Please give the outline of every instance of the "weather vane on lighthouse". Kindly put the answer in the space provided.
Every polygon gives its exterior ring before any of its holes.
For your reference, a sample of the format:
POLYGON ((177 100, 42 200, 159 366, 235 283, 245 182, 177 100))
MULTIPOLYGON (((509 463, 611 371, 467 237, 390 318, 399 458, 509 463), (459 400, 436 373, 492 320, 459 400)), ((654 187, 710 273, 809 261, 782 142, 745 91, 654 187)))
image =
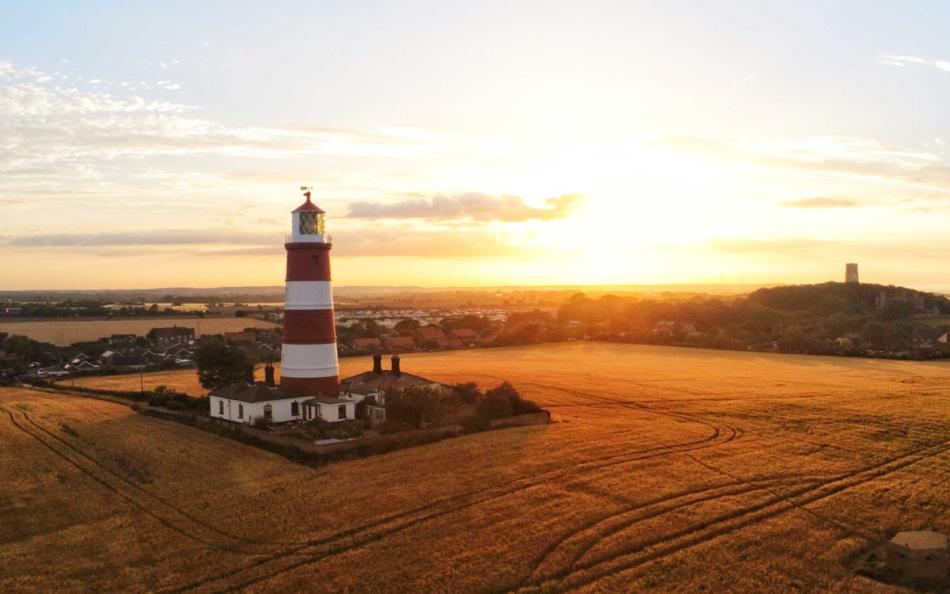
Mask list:
POLYGON ((311 196, 312 186, 300 186, 300 190, 306 198, 308 202, 311 200, 311 196))

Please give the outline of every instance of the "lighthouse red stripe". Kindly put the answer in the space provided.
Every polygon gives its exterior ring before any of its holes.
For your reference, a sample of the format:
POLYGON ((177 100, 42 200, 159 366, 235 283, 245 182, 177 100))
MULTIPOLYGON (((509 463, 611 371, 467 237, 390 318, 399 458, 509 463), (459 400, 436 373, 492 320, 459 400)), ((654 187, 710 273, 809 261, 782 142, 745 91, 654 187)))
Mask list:
POLYGON ((282 376, 280 382, 282 386, 293 389, 297 389, 305 391, 310 394, 328 397, 337 397, 340 391, 339 384, 339 380, 337 376, 313 378, 294 378, 282 376))
POLYGON ((287 252, 287 258, 286 281, 331 281, 329 251, 331 247, 330 244, 320 243, 289 243, 285 245, 287 252))
POLYGON ((334 314, 332 309, 321 309, 319 310, 286 310, 284 316, 284 326, 283 343, 288 344, 324 344, 336 342, 334 314))

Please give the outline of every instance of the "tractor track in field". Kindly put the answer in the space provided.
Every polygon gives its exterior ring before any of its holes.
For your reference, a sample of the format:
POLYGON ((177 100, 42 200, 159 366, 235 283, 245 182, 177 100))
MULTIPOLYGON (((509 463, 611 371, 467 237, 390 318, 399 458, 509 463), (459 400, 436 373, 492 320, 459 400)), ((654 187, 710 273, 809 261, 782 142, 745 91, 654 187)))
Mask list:
POLYGON ((250 578, 236 585, 229 585, 213 591, 226 592, 244 588, 297 568, 319 562, 326 558, 357 549, 420 524, 552 482, 565 476, 575 476, 579 473, 595 472, 600 470, 674 454, 699 450, 717 446, 735 439, 737 432, 727 428, 717 429, 713 434, 694 442, 651 448, 633 453, 611 455, 600 461, 590 461, 529 477, 522 477, 503 484, 453 496, 382 519, 370 524, 318 539, 306 545, 267 557, 227 572, 203 578, 164 592, 170 594, 196 589, 210 583, 228 579, 245 572, 256 569, 267 563, 291 560, 289 565, 271 570, 266 574, 250 578), (437 509, 440 505, 477 496, 487 492, 484 496, 444 509, 437 509), (352 542, 332 546, 351 537, 352 542), (416 517, 412 515, 434 509, 435 510, 416 517), (396 520, 402 520, 394 526, 385 526, 396 520), (327 546, 327 550, 309 550, 327 546), (374 533, 366 534, 369 530, 378 529, 374 533))
MULTIPOLYGON (((522 477, 497 485, 448 497, 356 527, 306 542, 267 543, 271 545, 291 546, 283 551, 262 554, 253 562, 229 571, 197 580, 164 592, 180 592, 199 588, 260 568, 273 562, 293 561, 289 566, 268 570, 264 575, 254 576, 234 586, 227 586, 217 591, 228 591, 247 587, 266 580, 298 567, 318 562, 322 559, 356 549, 419 524, 554 481, 567 475, 593 472, 663 456, 716 447, 742 436, 741 429, 713 423, 688 414, 653 409, 633 402, 604 402, 643 413, 671 417, 684 421, 703 425, 712 429, 709 435, 691 441, 642 449, 633 452, 623 451, 552 471, 545 471, 529 477, 522 477), (460 501, 463 503, 443 509, 438 507, 460 501)), ((183 532, 172 524, 171 529, 183 532)), ((43 441, 50 450, 55 450, 43 441)))
MULTIPOLYGON (((77 454, 109 475, 123 482, 128 488, 149 498, 159 503, 163 508, 208 531, 226 539, 252 546, 281 547, 296 543, 266 541, 240 536, 219 528, 197 517, 161 496, 145 489, 131 480, 117 472, 101 461, 41 425, 34 420, 24 411, 18 411, 30 425, 77 454)), ((6 407, 0 406, 9 416, 10 412, 6 407)))
POLYGON ((624 405, 624 407, 643 412, 675 417, 704 425, 713 430, 709 435, 693 441, 650 448, 633 452, 623 452, 526 477, 522 477, 497 485, 448 497, 344 531, 315 540, 305 545, 281 552, 220 574, 205 577, 166 591, 170 594, 196 589, 211 583, 222 581, 259 568, 268 563, 289 560, 293 562, 285 567, 273 569, 262 575, 249 578, 236 585, 230 585, 214 591, 222 592, 245 588, 299 567, 319 562, 326 558, 359 548, 422 523, 545 484, 568 475, 598 471, 658 457, 716 447, 742 436, 742 430, 682 415, 678 413, 657 412, 646 408, 624 405), (442 509, 438 506, 462 500, 461 504, 442 509), (396 526, 386 526, 394 521, 400 521, 396 526), (328 547, 324 550, 309 551, 321 547, 328 547), (370 534, 365 533, 375 529, 380 529, 370 534), (350 538, 353 542, 341 543, 350 538), (463 500, 477 497, 469 502, 463 500))
MULTIPOLYGON (((563 548, 568 547, 572 541, 578 541, 579 546, 570 554, 569 559, 564 565, 568 568, 574 567, 583 556, 595 546, 609 536, 644 521, 700 503, 770 489, 772 485, 785 486, 784 480, 799 479, 804 482, 819 482, 820 478, 789 474, 763 478, 756 480, 727 482, 713 485, 705 485, 681 491, 626 507, 618 511, 594 517, 587 522, 567 532, 547 547, 532 561, 529 573, 515 589, 521 588, 533 583, 540 583, 549 578, 543 575, 541 570, 547 560, 563 548), (583 538, 586 533, 590 533, 587 538, 583 538)), ((506 587, 497 591, 504 592, 510 589, 506 587)))
MULTIPOLYGON (((907 467, 950 451, 950 439, 941 443, 925 446, 881 462, 839 475, 813 486, 801 487, 788 494, 780 495, 754 505, 723 514, 648 541, 574 565, 541 580, 527 580, 519 589, 529 591, 562 591, 580 588, 616 574, 630 570, 713 540, 724 535, 824 499, 875 480, 907 467), (635 556, 626 562, 622 559, 630 556, 635 556)), ((607 534, 604 538, 620 533, 624 528, 607 534)))
MULTIPOLYGON (((550 482, 569 474, 595 472, 603 468, 610 468, 621 464, 632 463, 671 454, 717 446, 730 441, 741 435, 741 431, 728 427, 701 422, 714 430, 709 435, 692 441, 637 450, 633 452, 622 451, 600 458, 595 458, 553 471, 544 471, 528 477, 523 476, 494 486, 448 497, 412 509, 382 517, 372 522, 309 541, 271 542, 267 544, 291 547, 283 551, 261 554, 258 561, 229 572, 225 575, 214 576, 181 588, 176 588, 168 591, 180 591, 199 586, 206 581, 220 579, 274 559, 303 556, 307 563, 312 562, 312 554, 307 549, 330 545, 337 541, 356 538, 360 534, 400 520, 407 520, 387 530, 383 534, 371 536, 349 546, 322 554, 320 558, 343 552, 389 535, 397 533, 414 525, 550 482), (442 510, 436 510, 420 517, 411 517, 446 504, 480 495, 487 492, 492 492, 484 497, 442 510)), ((214 545, 202 540, 203 544, 214 545)), ((168 527, 180 532, 174 526, 168 527)))
POLYGON ((0 406, 0 411, 5 413, 15 428, 32 438, 56 456, 75 468, 84 476, 95 482, 118 497, 124 500, 135 509, 151 517, 167 528, 193 541, 215 548, 221 548, 213 541, 204 538, 177 525, 140 502, 104 479, 96 475, 73 459, 56 448, 48 442, 19 422, 11 411, 4 407, 0 406))

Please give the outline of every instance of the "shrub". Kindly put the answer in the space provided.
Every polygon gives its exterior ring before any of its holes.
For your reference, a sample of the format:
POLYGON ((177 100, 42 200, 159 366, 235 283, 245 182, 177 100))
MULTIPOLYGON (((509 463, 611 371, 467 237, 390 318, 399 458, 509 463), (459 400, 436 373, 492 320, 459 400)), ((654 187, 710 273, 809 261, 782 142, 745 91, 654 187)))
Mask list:
POLYGON ((513 415, 513 409, 510 397, 505 394, 489 390, 475 408, 475 415, 482 418, 489 420, 509 417, 513 415))
POLYGON ((463 419, 461 423, 463 430, 467 433, 474 433, 484 431, 490 428, 490 424, 489 420, 482 416, 474 414, 463 419))
POLYGON ((482 395, 482 392, 474 382, 468 382, 466 383, 460 383, 456 384, 451 387, 454 393, 464 402, 468 404, 475 404, 482 395))
POLYGON ((509 417, 515 415, 537 412, 542 409, 534 402, 521 398, 520 393, 507 381, 485 393, 484 398, 476 405, 475 414, 489 420, 509 417))
POLYGON ((377 426, 377 429, 380 434, 389 434, 407 431, 415 429, 416 427, 410 424, 401 421, 391 420, 387 420, 377 426))

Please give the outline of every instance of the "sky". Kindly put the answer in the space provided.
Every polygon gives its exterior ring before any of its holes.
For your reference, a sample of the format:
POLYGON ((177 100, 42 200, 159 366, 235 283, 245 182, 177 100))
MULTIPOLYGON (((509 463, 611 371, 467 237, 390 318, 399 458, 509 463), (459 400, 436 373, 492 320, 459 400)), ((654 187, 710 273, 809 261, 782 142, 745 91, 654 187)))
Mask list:
POLYGON ((457 2, 8 2, 0 2, 0 289, 73 289, 282 284, 285 238, 303 186, 311 186, 333 236, 333 278, 337 285, 491 286, 502 285, 792 283, 843 280, 845 262, 859 262, 863 281, 950 290, 950 116, 950 4, 943 2, 797 1, 457 2))

